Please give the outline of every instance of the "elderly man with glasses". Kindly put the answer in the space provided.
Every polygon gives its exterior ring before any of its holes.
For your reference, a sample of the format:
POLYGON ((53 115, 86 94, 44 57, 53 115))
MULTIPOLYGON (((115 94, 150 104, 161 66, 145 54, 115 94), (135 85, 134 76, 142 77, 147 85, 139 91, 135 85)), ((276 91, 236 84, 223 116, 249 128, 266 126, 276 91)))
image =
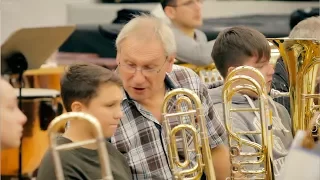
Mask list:
POLYGON ((186 63, 192 64, 198 66, 206 66, 212 64, 213 61, 210 55, 213 47, 214 41, 208 41, 206 36, 203 32, 198 29, 203 24, 202 13, 203 0, 163 0, 161 4, 164 11, 166 15, 171 21, 171 28, 175 36, 177 47, 177 60, 186 63))
MULTIPOLYGON (((176 45, 172 31, 166 24, 159 19, 151 16, 142 15, 133 19, 125 25, 119 34, 116 41, 117 53, 116 59, 118 64, 117 72, 120 76, 123 82, 124 90, 124 98, 122 103, 123 117, 117 130, 111 141, 118 150, 124 154, 128 161, 133 175, 133 179, 146 180, 169 180, 173 179, 173 175, 169 165, 167 148, 164 129, 161 109, 164 102, 165 94, 175 88, 188 88, 195 92, 201 99, 208 130, 208 136, 215 172, 218 180, 225 180, 230 172, 230 166, 228 153, 228 149, 222 144, 226 139, 226 132, 224 126, 217 116, 215 111, 212 107, 212 102, 206 87, 192 70, 180 66, 174 65, 174 61, 176 52, 176 45)), ((191 155, 193 163, 196 157, 191 155)), ((174 104, 172 110, 176 108, 174 104)))

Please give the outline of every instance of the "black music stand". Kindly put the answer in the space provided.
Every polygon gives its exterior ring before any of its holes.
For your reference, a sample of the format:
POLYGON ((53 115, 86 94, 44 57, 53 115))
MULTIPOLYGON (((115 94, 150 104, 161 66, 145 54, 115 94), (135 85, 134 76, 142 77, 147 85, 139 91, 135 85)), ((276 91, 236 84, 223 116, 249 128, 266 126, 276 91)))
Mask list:
MULTIPOLYGON (((33 69, 38 69, 65 41, 73 32, 75 30, 75 26, 59 26, 57 27, 47 27, 25 28, 19 30, 15 32, 2 44, 1 49, 1 75, 11 75, 15 74, 18 75, 19 87, 19 108, 22 109, 22 94, 21 96, 23 85, 23 74, 26 70, 33 69)), ((18 176, 19 180, 23 180, 22 169, 22 136, 20 145, 19 150, 19 163, 18 176)))

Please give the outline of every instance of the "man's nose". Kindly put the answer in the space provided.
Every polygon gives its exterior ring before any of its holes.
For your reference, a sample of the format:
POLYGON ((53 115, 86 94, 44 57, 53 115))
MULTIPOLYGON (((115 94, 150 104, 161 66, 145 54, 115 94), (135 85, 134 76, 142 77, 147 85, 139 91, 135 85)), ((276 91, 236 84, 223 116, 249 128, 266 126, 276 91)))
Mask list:
POLYGON ((140 69, 137 69, 133 76, 133 79, 131 79, 135 82, 133 83, 139 84, 144 82, 145 81, 145 77, 140 69))

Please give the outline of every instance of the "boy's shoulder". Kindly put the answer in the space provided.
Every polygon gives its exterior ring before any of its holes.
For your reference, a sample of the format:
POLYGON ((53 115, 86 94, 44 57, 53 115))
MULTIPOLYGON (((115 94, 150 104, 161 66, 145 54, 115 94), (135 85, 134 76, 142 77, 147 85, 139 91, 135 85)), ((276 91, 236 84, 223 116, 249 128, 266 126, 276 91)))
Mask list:
POLYGON ((273 99, 273 103, 274 103, 276 108, 277 108, 278 111, 284 112, 289 114, 288 110, 285 108, 285 106, 278 102, 274 100, 273 99))
MULTIPOLYGON (((66 161, 67 162, 71 162, 68 160, 71 160, 77 157, 74 154, 74 150, 62 150, 57 152, 59 157, 63 162, 62 164, 64 165, 66 161)), ((52 149, 50 148, 49 147, 43 158, 43 162, 46 163, 52 163, 54 158, 52 153, 52 149)), ((57 146, 64 144, 70 143, 71 141, 65 137, 59 136, 56 140, 57 146)))
MULTIPOLYGON (((56 157, 53 156, 52 152, 53 151, 49 148, 44 155, 41 160, 37 174, 37 179, 40 180, 52 180, 56 179, 56 176, 55 171, 56 165, 54 161, 54 158, 56 158, 60 159, 61 165, 64 172, 66 176, 66 172, 69 176, 70 172, 72 175, 72 171, 69 170, 73 169, 75 164, 77 164, 76 159, 77 161, 77 156, 71 151, 70 150, 66 150, 58 151, 58 156, 56 157)), ((57 143, 58 145, 60 144, 59 139, 57 139, 57 143)))
POLYGON ((107 150, 109 155, 110 156, 115 157, 115 158, 120 160, 121 161, 127 162, 125 157, 112 143, 108 141, 106 141, 107 150))
POLYGON ((116 148, 113 144, 108 141, 106 142, 109 158, 110 163, 112 166, 111 168, 113 173, 114 179, 125 179, 127 180, 132 179, 132 176, 130 168, 128 161, 124 155, 117 149, 116 148))

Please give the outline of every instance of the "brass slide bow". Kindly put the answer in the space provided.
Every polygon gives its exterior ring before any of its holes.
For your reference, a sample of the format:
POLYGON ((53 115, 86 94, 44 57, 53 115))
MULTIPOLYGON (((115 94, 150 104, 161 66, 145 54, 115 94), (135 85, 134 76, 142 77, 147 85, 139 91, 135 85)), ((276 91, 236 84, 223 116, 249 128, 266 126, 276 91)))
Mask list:
POLYGON ((263 75, 255 68, 247 66, 241 66, 236 68, 226 77, 223 89, 223 108, 225 124, 228 134, 228 141, 230 148, 230 159, 232 166, 230 179, 235 179, 239 176, 251 179, 273 180, 272 161, 273 156, 272 151, 273 147, 272 136, 272 117, 269 109, 266 85, 263 75), (231 114, 233 112, 253 112, 256 111, 260 113, 261 130, 244 132, 235 132, 233 129, 233 120, 231 114), (232 107, 232 97, 237 93, 242 91, 250 91, 256 94, 259 99, 259 108, 239 108, 237 109, 232 107), (242 136, 249 135, 259 135, 260 133, 262 140, 261 144, 256 143, 242 138, 242 136), (260 83, 251 77, 246 75, 237 75, 237 73, 246 71, 256 74, 260 83), (254 148, 256 152, 242 152, 242 147, 245 145, 254 148), (257 170, 251 170, 245 169, 255 166, 253 165, 263 166, 257 170), (249 158, 254 160, 241 160, 241 158, 249 158))

